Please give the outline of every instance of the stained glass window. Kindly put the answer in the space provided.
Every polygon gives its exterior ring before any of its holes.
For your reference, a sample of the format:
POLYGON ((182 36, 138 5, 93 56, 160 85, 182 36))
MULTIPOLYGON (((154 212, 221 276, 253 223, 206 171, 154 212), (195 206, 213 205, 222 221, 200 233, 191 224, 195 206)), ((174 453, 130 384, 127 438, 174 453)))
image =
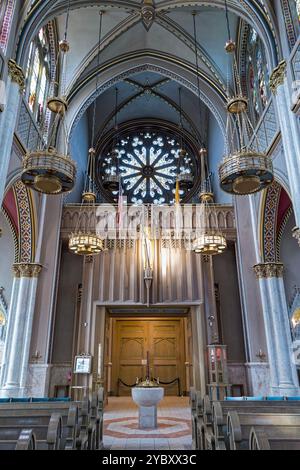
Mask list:
POLYGON ((42 124, 44 119, 46 108, 46 104, 50 81, 50 56, 48 40, 46 28, 42 28, 35 39, 31 44, 29 54, 26 72, 27 82, 27 96, 28 104, 38 123, 42 124))
MULTIPOLYGON (((179 158, 180 144, 180 138, 168 131, 164 130, 160 132, 156 130, 143 130, 136 132, 129 132, 119 137, 118 142, 114 147, 117 151, 118 157, 115 164, 111 156, 112 144, 109 144, 99 157, 98 164, 98 181, 103 190, 103 181, 109 175, 115 175, 118 171, 121 176, 123 193, 127 198, 128 202, 136 204, 147 203, 159 204, 174 203, 176 178, 178 174, 186 173, 191 174, 196 182, 198 174, 198 168, 194 157, 195 153, 190 145, 186 145, 187 154, 184 161, 179 158)), ((189 189, 180 188, 180 199, 185 199, 193 195, 193 188, 189 189)), ((113 191, 109 196, 116 200, 118 196, 118 191, 113 191)))
POLYGON ((269 91, 268 87, 269 77, 264 49, 262 42, 257 33, 253 28, 249 28, 247 55, 246 57, 248 66, 248 90, 251 104, 252 104, 250 112, 251 112, 254 123, 257 122, 268 103, 269 97, 269 91))

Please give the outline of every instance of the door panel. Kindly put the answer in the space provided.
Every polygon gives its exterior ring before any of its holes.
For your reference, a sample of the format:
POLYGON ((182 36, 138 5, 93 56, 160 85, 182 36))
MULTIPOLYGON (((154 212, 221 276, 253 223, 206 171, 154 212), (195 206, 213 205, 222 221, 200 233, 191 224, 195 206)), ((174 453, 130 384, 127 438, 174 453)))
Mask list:
POLYGON ((148 350, 150 355, 150 371, 152 376, 159 379, 165 389, 165 395, 178 395, 178 382, 168 385, 163 383, 179 378, 182 391, 185 387, 185 365, 184 367, 185 356, 184 325, 183 318, 175 319, 164 319, 160 320, 146 319, 135 320, 114 318, 113 323, 113 391, 121 396, 130 395, 130 389, 122 384, 119 379, 127 385, 133 385, 137 378, 146 377, 146 359, 148 350))

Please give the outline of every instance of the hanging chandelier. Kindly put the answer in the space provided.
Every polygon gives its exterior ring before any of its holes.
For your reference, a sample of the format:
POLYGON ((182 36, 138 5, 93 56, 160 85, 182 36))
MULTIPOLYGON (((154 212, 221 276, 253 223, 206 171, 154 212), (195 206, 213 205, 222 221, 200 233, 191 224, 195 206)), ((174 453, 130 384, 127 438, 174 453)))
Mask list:
POLYGON ((200 232, 193 243, 193 249, 195 253, 199 253, 203 255, 208 255, 212 256, 221 254, 226 250, 227 246, 226 239, 218 225, 217 207, 214 203, 214 199, 211 181, 211 175, 208 171, 206 157, 207 159, 207 150, 203 147, 199 152, 201 160, 201 191, 199 197, 200 197, 201 215, 200 232))
POLYGON ((58 62, 61 56, 62 67, 61 88, 61 96, 56 96, 48 99, 47 104, 48 108, 55 116, 49 131, 48 144, 46 145, 42 142, 40 142, 41 147, 27 153, 24 158, 21 179, 24 184, 38 192, 51 195, 57 195, 62 193, 69 192, 73 189, 76 178, 76 167, 75 163, 68 154, 68 148, 67 135, 64 123, 64 119, 67 108, 67 103, 64 97, 64 93, 66 66, 66 55, 70 48, 67 39, 67 35, 70 5, 69 0, 64 38, 59 45, 59 52, 57 60, 58 62), (65 148, 62 152, 58 152, 52 143, 55 139, 55 134, 60 122, 64 137, 64 141, 65 148))
POLYGON ((121 182, 121 177, 119 173, 119 154, 116 148, 116 143, 118 128, 118 123, 117 119, 118 113, 118 90, 116 87, 115 92, 115 123, 114 127, 115 131, 115 137, 113 141, 113 146, 112 150, 110 154, 110 166, 107 170, 107 174, 104 176, 103 185, 104 188, 112 192, 116 192, 119 191, 121 182))
POLYGON ((259 143, 248 114, 248 99, 243 95, 240 77, 238 69, 236 54, 236 44, 231 38, 229 18, 227 0, 225 0, 225 6, 228 36, 228 41, 225 47, 225 51, 231 58, 231 64, 233 83, 233 96, 230 95, 228 78, 227 107, 227 127, 226 146, 225 156, 219 168, 220 186, 226 192, 235 195, 247 195, 256 193, 264 189, 272 183, 274 178, 272 161, 270 156, 263 152, 258 151, 259 147, 259 143))
MULTIPOLYGON (((104 243, 102 238, 97 234, 95 217, 96 213, 96 198, 95 171, 95 159, 96 151, 92 146, 89 151, 88 165, 86 175, 84 190, 82 194, 82 201, 76 226, 74 233, 71 233, 69 237, 69 250, 77 255, 88 256, 92 256, 97 255, 104 250, 104 243)), ((99 39, 98 46, 98 59, 97 68, 96 91, 96 98, 98 93, 99 78, 98 74, 100 62, 100 52, 102 32, 102 27, 103 11, 100 11, 99 39)), ((96 111, 96 100, 95 98, 93 109, 92 138, 92 144, 95 139, 96 111)))
MULTIPOLYGON (((211 175, 208 170, 207 151, 202 140, 199 153, 201 172, 201 187, 199 196, 200 202, 200 212, 201 216, 200 225, 200 230, 196 238, 193 243, 193 251, 196 253, 208 256, 218 255, 223 253, 227 247, 226 239, 222 233, 218 226, 217 208, 214 202, 214 197, 211 182, 211 175)), ((199 64, 198 59, 197 37, 196 22, 196 12, 193 12, 194 40, 196 63, 197 82, 198 92, 199 122, 199 126, 201 126, 202 120, 200 96, 199 64)))

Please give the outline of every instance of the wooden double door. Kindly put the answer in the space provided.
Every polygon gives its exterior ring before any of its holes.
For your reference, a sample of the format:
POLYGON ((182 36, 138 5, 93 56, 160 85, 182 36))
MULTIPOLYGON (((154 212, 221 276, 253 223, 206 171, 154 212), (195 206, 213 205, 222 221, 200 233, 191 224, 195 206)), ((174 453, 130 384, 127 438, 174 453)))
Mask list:
POLYGON ((133 385, 137 378, 146 377, 146 364, 147 352, 149 352, 151 376, 159 379, 165 389, 165 395, 178 395, 178 382, 169 385, 165 384, 179 378, 181 393, 183 393, 186 387, 185 366, 186 355, 185 346, 185 323, 184 318, 151 319, 145 318, 137 319, 125 318, 127 319, 114 318, 112 324, 112 391, 114 395, 125 396, 130 394, 130 389, 123 384, 133 385))

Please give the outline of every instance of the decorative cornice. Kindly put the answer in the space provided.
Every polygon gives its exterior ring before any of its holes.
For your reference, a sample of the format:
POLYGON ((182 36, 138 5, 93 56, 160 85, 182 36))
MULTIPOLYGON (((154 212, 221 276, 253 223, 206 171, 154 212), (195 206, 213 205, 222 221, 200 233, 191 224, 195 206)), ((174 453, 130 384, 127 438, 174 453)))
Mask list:
POLYGON ((283 263, 262 263, 254 266, 253 268, 258 279, 273 278, 279 278, 283 277, 284 266, 283 263))
POLYGON ((271 74, 269 84, 271 90, 274 95, 276 95, 278 86, 282 85, 283 84, 285 79, 287 66, 287 62, 283 59, 273 71, 271 74))
POLYGON ((12 81, 18 84, 21 92, 23 92, 25 85, 25 75, 22 69, 14 60, 10 59, 8 62, 8 72, 10 76, 12 81))
POLYGON ((292 230, 292 234, 293 238, 294 238, 298 241, 299 247, 300 245, 300 228, 296 227, 292 230))
POLYGON ((35 263, 16 263, 13 265, 13 269, 14 277, 19 278, 37 278, 42 269, 42 265, 35 263))

